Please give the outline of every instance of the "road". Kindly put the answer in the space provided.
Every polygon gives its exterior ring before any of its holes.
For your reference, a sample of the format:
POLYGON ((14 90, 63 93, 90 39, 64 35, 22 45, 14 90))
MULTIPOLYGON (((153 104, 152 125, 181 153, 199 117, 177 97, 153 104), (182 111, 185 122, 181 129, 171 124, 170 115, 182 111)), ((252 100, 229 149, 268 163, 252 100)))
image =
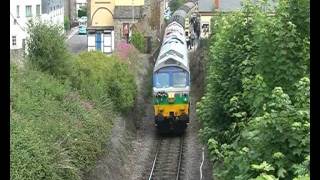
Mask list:
POLYGON ((67 43, 69 48, 72 53, 79 53, 83 51, 87 51, 87 35, 79 35, 78 33, 78 29, 75 29, 72 33, 67 40, 67 43))

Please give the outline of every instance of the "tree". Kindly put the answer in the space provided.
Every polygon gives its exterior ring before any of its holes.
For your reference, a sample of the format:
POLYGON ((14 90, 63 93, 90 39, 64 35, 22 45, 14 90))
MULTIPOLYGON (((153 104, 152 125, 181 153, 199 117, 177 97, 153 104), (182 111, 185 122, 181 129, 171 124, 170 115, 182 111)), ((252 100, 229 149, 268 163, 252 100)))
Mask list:
POLYGON ((78 11, 78 17, 87 16, 87 7, 85 6, 84 6, 80 7, 80 9, 78 11))
POLYGON ((145 42, 143 34, 139 32, 133 32, 131 39, 132 44, 141 52, 144 52, 145 50, 145 42))
POLYGON ((179 7, 183 5, 184 2, 185 4, 185 0, 171 0, 169 4, 169 6, 172 12, 176 11, 179 7))
POLYGON ((63 34, 63 30, 61 26, 56 25, 52 24, 46 24, 40 21, 35 22, 31 20, 28 24, 28 30, 29 37, 27 41, 28 61, 31 66, 59 77, 63 78, 70 73, 71 69, 70 59, 70 55, 68 51, 67 46, 65 42, 65 35, 63 34))

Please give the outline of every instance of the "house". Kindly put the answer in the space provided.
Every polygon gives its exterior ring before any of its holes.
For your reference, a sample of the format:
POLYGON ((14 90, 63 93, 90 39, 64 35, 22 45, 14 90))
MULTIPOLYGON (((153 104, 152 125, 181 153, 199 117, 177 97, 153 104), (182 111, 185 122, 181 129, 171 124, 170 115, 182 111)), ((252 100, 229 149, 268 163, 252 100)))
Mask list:
POLYGON ((214 5, 215 2, 214 1, 218 2, 220 0, 199 0, 198 8, 198 12, 200 16, 200 38, 208 38, 211 33, 210 27, 211 25, 211 19, 213 15, 214 5))
POLYGON ((27 35, 27 24, 30 19, 39 19, 41 15, 41 0, 29 0, 25 1, 13 0, 14 1, 10 1, 10 49, 24 49, 27 35))
MULTIPOLYGON (((200 35, 201 38, 207 38, 211 33, 211 28, 210 30, 211 24, 211 19, 214 15, 216 13, 226 13, 240 10, 242 7, 242 0, 199 0, 199 9, 201 34, 200 35)), ((268 2, 271 6, 273 9, 276 5, 276 4, 275 0, 269 0, 268 2)), ((259 0, 252 0, 253 4, 259 0)))
POLYGON ((53 23, 59 25, 63 27, 64 23, 64 1, 62 0, 41 0, 41 6, 42 4, 41 12, 42 12, 41 16, 41 20, 48 23, 53 23))
POLYGON ((41 20, 46 21, 49 23, 55 23, 63 26, 64 6, 63 0, 23 0, 25 1, 17 0, 11 0, 10 3, 10 49, 14 50, 21 49, 25 49, 26 43, 26 39, 28 35, 27 32, 27 24, 29 20, 41 20))
POLYGON ((116 31, 115 32, 115 41, 116 43, 123 39, 127 41, 128 41, 131 36, 131 35, 133 24, 137 23, 139 20, 143 18, 143 0, 135 0, 136 2, 133 7, 131 4, 131 0, 126 2, 128 3, 124 3, 124 0, 121 4, 119 3, 117 4, 114 11, 114 26, 116 31))
POLYGON ((133 23, 137 22, 138 19, 141 18, 142 7, 144 6, 144 0, 88 0, 88 29, 87 27, 88 35, 88 51, 94 50, 101 51, 108 54, 112 53, 114 51, 115 43, 115 39, 120 39, 122 35, 124 36, 128 36, 130 32, 130 28, 133 23))

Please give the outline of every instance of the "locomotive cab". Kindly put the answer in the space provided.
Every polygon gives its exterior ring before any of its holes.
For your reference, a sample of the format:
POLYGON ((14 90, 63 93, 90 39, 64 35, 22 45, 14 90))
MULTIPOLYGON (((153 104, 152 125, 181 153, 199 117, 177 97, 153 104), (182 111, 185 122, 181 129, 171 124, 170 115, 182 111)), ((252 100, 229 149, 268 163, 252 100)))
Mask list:
POLYGON ((153 82, 154 97, 153 98, 155 118, 155 124, 160 132, 168 132, 172 131, 177 132, 183 132, 187 126, 187 123, 189 123, 189 93, 190 81, 189 72, 179 67, 166 67, 160 69, 154 73, 153 82))

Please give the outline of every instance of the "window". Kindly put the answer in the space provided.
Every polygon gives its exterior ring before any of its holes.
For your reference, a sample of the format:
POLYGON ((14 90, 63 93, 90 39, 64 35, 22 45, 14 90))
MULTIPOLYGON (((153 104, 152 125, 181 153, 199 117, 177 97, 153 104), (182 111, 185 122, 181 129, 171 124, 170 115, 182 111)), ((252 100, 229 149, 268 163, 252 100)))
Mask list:
POLYGON ((19 6, 18 4, 16 8, 17 18, 21 17, 20 16, 19 11, 19 6))
POLYGON ((28 5, 27 7, 26 5, 26 17, 32 17, 32 6, 28 5))
POLYGON ((160 88, 165 88, 169 87, 169 75, 171 74, 167 73, 157 73, 155 77, 155 87, 160 88))
POLYGON ((187 78, 187 77, 185 72, 175 72, 177 73, 173 73, 173 87, 184 87, 186 86, 187 78))
POLYGON ((16 44, 16 36, 12 36, 12 45, 15 46, 16 44))
POLYGON ((40 5, 36 5, 36 16, 40 16, 40 5))

